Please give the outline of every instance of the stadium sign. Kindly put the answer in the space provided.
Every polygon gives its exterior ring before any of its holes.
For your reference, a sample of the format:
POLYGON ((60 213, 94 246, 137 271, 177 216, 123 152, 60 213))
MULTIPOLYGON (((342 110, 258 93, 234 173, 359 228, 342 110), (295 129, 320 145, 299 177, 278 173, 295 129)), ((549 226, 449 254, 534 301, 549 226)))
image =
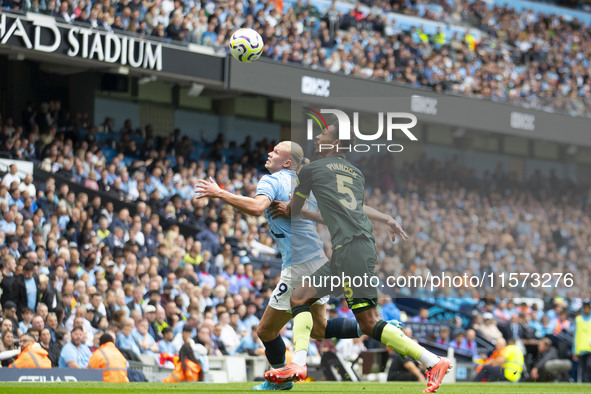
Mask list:
POLYGON ((535 131, 535 115, 531 114, 516 112, 511 112, 510 117, 510 124, 511 128, 524 130, 531 131, 535 131))
POLYGON ((61 368, 44 369, 36 368, 0 368, 0 381, 9 382, 37 382, 41 383, 64 382, 91 381, 103 381, 103 377, 102 370, 61 368))
POLYGON ((437 106, 438 102, 437 98, 414 95, 411 98, 411 111, 421 113, 432 115, 437 115, 437 106))
POLYGON ((301 93, 304 94, 322 97, 330 97, 330 80, 326 79, 310 77, 311 76, 302 76, 301 83, 301 93))
POLYGON ((30 50, 48 53, 60 52, 70 57, 80 57, 84 59, 93 59, 108 63, 116 63, 120 65, 162 71, 163 67, 162 52, 162 44, 136 38, 123 36, 107 32, 100 32, 89 28, 70 26, 66 28, 58 27, 53 20, 44 18, 32 20, 28 20, 5 14, 0 14, 0 44, 6 44, 24 47, 30 50))
MULTIPOLYGON (((473 97, 439 94, 424 89, 319 70, 315 70, 298 65, 276 62, 266 59, 259 59, 255 65, 234 61, 228 62, 228 85, 231 90, 252 93, 291 100, 293 113, 300 113, 303 106, 315 108, 341 108, 368 113, 387 112, 391 109, 415 114, 421 126, 431 126, 434 131, 438 125, 464 129, 469 132, 478 131, 530 138, 534 130, 536 139, 582 146, 591 146, 589 135, 589 118, 583 118, 519 107, 511 104, 473 97), (322 88, 320 81, 331 82, 327 87, 329 95, 322 88)), ((304 120, 302 135, 302 139, 306 139, 306 126, 304 120)))
MULTIPOLYGON (((400 130, 410 141, 418 141, 418 138, 409 130, 417 125, 417 118, 413 113, 397 112, 378 112, 378 130, 372 134, 365 134, 360 131, 359 112, 353 112, 353 123, 344 111, 337 109, 322 109, 318 112, 311 108, 305 107, 306 113, 309 117, 306 127, 308 140, 314 140, 314 123, 318 124, 320 131, 329 127, 322 114, 331 114, 336 117, 338 124, 338 139, 342 141, 348 140, 352 140, 351 130, 353 130, 355 139, 363 141, 376 141, 382 138, 385 130, 387 141, 392 141, 394 132, 400 130)), ((337 151, 342 150, 350 151, 361 153, 373 151, 380 152, 382 148, 386 151, 393 153, 403 152, 404 147, 399 144, 380 144, 374 143, 370 144, 360 143, 356 143, 347 147, 336 147, 337 151)), ((336 148, 331 144, 318 144, 319 151, 336 148)))

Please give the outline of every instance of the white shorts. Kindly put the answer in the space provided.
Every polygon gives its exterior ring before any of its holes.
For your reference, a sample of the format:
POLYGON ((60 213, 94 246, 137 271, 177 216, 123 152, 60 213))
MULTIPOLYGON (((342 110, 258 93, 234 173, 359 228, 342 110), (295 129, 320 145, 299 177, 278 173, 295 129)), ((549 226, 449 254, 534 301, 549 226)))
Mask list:
MULTIPOLYGON (((293 290, 302 284, 302 276, 311 275, 319 268, 325 264, 326 264, 330 261, 326 257, 322 257, 310 261, 285 268, 281 272, 280 281, 275 288, 269 301, 268 306, 276 310, 291 311, 290 300, 293 290)), ((315 304, 322 305, 326 304, 329 299, 328 295, 315 302, 315 304)))

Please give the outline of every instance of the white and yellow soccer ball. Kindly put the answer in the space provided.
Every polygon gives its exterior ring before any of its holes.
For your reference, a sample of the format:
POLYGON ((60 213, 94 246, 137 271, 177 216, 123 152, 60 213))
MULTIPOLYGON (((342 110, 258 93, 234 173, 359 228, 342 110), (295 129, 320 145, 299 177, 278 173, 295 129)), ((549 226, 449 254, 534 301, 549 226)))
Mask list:
POLYGON ((236 31, 231 37, 229 45, 233 57, 239 61, 246 63, 252 62, 258 59, 262 54, 264 45, 261 35, 255 30, 248 28, 244 28, 236 31))

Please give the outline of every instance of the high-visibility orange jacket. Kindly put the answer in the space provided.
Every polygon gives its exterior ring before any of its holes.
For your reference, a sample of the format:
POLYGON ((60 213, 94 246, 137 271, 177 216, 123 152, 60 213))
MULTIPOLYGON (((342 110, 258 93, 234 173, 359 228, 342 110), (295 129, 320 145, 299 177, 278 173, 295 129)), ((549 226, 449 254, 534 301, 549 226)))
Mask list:
POLYGON ((38 343, 32 343, 22 350, 18 357, 9 367, 14 368, 41 368, 48 369, 52 368, 51 361, 48 356, 48 352, 38 343))
POLYGON ((88 368, 99 369, 103 369, 103 382, 124 383, 129 382, 127 371, 127 360, 115 346, 113 342, 107 342, 93 353, 89 361, 88 368))
POLYGON ((195 363, 190 360, 186 360, 185 362, 187 369, 183 372, 182 364, 180 361, 176 364, 175 368, 171 374, 162 381, 165 383, 177 383, 185 381, 190 381, 194 382, 199 380, 199 376, 202 369, 200 365, 195 363))

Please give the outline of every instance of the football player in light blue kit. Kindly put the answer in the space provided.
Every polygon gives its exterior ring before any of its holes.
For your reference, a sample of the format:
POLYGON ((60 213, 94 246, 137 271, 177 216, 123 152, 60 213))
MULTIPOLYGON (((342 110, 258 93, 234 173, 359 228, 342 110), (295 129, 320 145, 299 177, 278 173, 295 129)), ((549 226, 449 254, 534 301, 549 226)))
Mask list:
MULTIPOLYGON (((274 147, 273 151, 269 153, 265 166, 270 173, 259 180, 254 198, 233 194, 220 188, 213 179, 199 181, 196 190, 196 198, 218 198, 237 209, 247 214, 258 216, 265 214, 271 234, 278 246, 282 257, 282 267, 280 281, 274 290, 258 326, 257 334, 265 346, 265 353, 270 364, 275 368, 285 366, 285 345, 279 334, 280 330, 291 318, 290 300, 293 289, 299 286, 304 275, 309 275, 328 262, 323 250, 323 245, 316 230, 316 223, 303 218, 317 216, 314 199, 308 201, 308 209, 302 211, 302 216, 296 219, 282 218, 271 218, 269 209, 273 201, 290 201, 290 196, 295 186, 297 172, 303 164, 303 151, 300 145, 294 142, 284 141, 274 147), (292 245, 292 233, 295 237, 296 245, 292 245)), ((311 308, 314 325, 311 334, 314 339, 333 338, 353 338, 362 335, 355 319, 333 318, 327 326, 325 307, 328 296, 318 300, 311 308)), ((293 386, 293 382, 276 384, 266 381, 252 390, 290 390, 293 386)))

